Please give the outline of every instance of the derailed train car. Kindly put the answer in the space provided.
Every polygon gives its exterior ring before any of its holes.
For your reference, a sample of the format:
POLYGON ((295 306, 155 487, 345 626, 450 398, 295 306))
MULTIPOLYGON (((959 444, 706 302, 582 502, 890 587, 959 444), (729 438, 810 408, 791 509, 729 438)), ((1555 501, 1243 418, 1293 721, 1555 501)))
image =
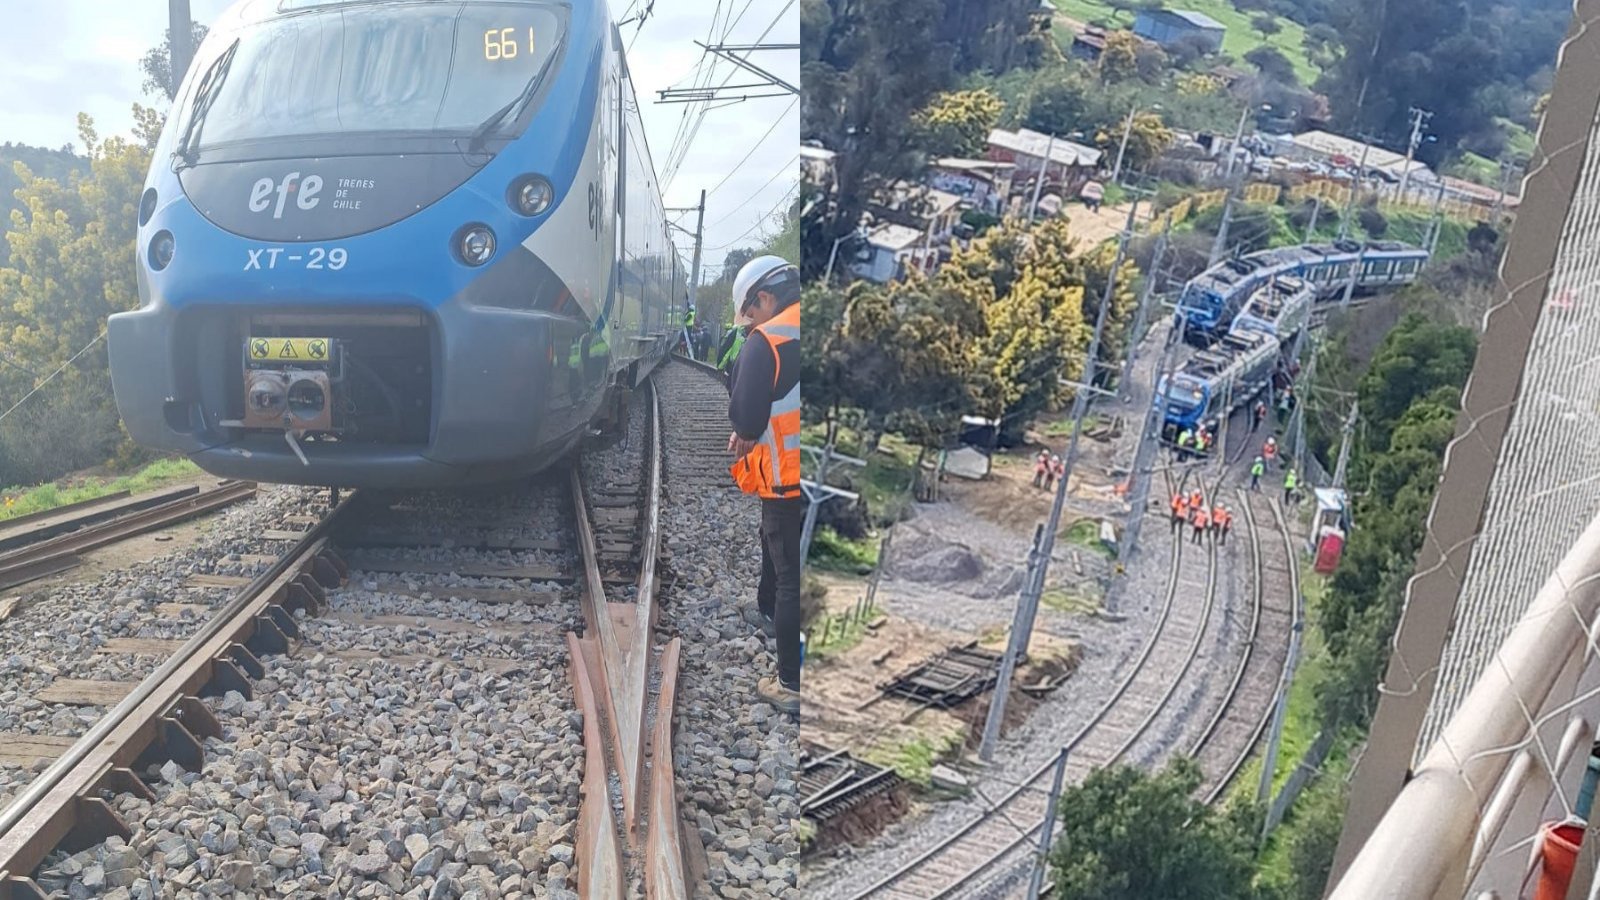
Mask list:
POLYGON ((204 469, 223 476, 327 486, 415 487, 488 481, 538 471, 565 455, 619 397, 666 357, 687 296, 686 270, 671 241, 621 41, 604 0, 245 0, 224 13, 202 45, 177 96, 138 207, 139 309, 110 317, 108 337, 115 399, 131 436, 145 446, 186 453, 204 469))

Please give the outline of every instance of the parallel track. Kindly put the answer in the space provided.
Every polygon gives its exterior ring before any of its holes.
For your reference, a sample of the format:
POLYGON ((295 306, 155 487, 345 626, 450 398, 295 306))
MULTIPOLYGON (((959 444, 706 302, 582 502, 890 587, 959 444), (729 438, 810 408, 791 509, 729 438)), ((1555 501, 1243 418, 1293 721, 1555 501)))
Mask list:
MULTIPOLYGON (((632 548, 624 528, 607 527, 609 571, 603 575, 583 479, 575 465, 569 478, 581 572, 558 572, 546 566, 442 562, 378 556, 381 571, 431 576, 576 581, 581 595, 586 635, 568 634, 575 697, 584 714, 585 778, 578 816, 577 878, 580 896, 602 900, 629 897, 631 882, 652 898, 687 898, 689 893, 680 839, 671 731, 680 639, 657 640, 657 566, 664 443, 658 401, 651 387, 648 447, 640 482, 632 548), (627 603, 607 600, 605 586, 622 580, 622 569, 635 590, 627 603)), ((299 634, 293 612, 316 615, 326 611, 326 592, 344 582, 350 567, 332 549, 337 527, 340 542, 373 549, 421 546, 508 550, 550 549, 548 541, 499 536, 513 521, 476 521, 480 534, 463 544, 458 533, 442 535, 426 526, 351 528, 354 507, 367 508, 365 493, 352 495, 306 532, 269 532, 265 537, 293 544, 201 626, 199 631, 68 749, 0 814, 0 900, 30 900, 47 896, 29 877, 51 851, 91 845, 112 835, 133 836, 107 800, 117 792, 155 797, 135 770, 169 758, 191 771, 203 770, 202 738, 222 736, 221 725, 199 697, 237 690, 249 698, 251 681, 265 674, 262 655, 287 652, 299 634)), ((449 587, 462 595, 504 602, 528 599, 521 590, 449 587)))
MULTIPOLYGON (((1203 588, 1182 567, 1183 546, 1188 537, 1182 534, 1173 541, 1165 600, 1157 622, 1133 666, 1113 694, 1067 744, 1067 781, 1076 783, 1094 769, 1115 764, 1133 748, 1170 701, 1194 663, 1215 605, 1218 574, 1216 547, 1208 540, 1203 588), (1193 594, 1197 588, 1204 593, 1200 610, 1184 607, 1177 598, 1193 594)), ((1026 842, 1035 840, 1047 806, 1046 791, 1055 764, 1051 759, 997 799, 983 813, 894 872, 853 896, 858 900, 869 897, 933 900, 950 896, 986 872, 1026 842)))
POLYGON ((1249 535, 1252 561, 1252 610, 1246 649, 1237 667, 1225 699, 1190 752, 1205 774, 1200 793, 1205 803, 1214 803, 1227 789, 1251 755, 1269 721, 1282 684, 1297 601, 1293 572, 1294 556, 1293 539, 1276 503, 1256 492, 1240 490, 1241 507, 1249 535), (1282 556, 1263 546, 1264 525, 1257 517, 1269 507, 1282 542, 1282 556))

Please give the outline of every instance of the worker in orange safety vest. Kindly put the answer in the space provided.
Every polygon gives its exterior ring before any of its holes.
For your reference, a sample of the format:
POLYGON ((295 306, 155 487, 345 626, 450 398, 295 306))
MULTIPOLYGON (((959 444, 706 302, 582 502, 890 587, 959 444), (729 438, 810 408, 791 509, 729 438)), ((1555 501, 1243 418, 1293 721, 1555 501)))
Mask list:
POLYGON ((1205 509, 1201 507, 1194 510, 1192 524, 1193 522, 1192 543, 1201 543, 1203 537, 1209 525, 1209 518, 1205 509))
POLYGON ((727 446, 736 459, 729 471, 742 491, 760 497, 762 565, 756 605, 771 624, 777 647, 778 676, 759 679, 756 694, 782 711, 798 717, 800 706, 800 542, 806 507, 801 488, 800 317, 800 272, 783 258, 768 255, 751 260, 737 273, 731 298, 737 311, 753 323, 752 331, 742 347, 730 379, 729 419, 734 427, 727 446))
POLYGON ((1189 509, 1188 498, 1180 492, 1174 493, 1170 502, 1171 512, 1171 527, 1173 532, 1177 532, 1187 522, 1189 509))

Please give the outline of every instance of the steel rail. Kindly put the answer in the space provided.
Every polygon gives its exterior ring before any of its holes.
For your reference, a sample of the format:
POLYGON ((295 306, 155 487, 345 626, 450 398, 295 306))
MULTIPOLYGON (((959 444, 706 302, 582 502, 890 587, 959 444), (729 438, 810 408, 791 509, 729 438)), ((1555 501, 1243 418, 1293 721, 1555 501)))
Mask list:
POLYGON ((356 497, 352 494, 307 532, 295 546, 245 586, 172 655, 101 718, 0 813, 0 900, 7 900, 12 887, 28 877, 47 851, 68 833, 78 799, 102 781, 107 773, 101 770, 117 755, 126 757, 130 751, 126 741, 111 738, 143 712, 147 723, 162 715, 187 692, 201 687, 177 680, 180 674, 193 678, 196 667, 206 669, 241 633, 255 628, 257 617, 292 587, 292 583, 323 557, 334 524, 356 497), (85 762, 93 757, 96 771, 84 772, 85 762))
MULTIPOLYGON (((955 831, 941 838, 923 852, 868 887, 853 894, 850 900, 863 900, 908 878, 931 860, 955 846, 957 842, 995 818, 1053 772, 1055 761, 1053 754, 1051 759, 995 800, 990 808, 955 831)), ((1178 591, 1178 574, 1181 562, 1183 541, 1181 531, 1172 546, 1167 592, 1161 612, 1133 667, 1118 685, 1113 694, 1066 743, 1068 751, 1080 745, 1119 703, 1147 664, 1170 618, 1178 591)), ((1026 831, 999 853, 994 855, 928 900, 943 896, 987 869, 1021 842, 1033 836, 1036 827, 1026 831)), ((1167 470, 1164 475, 1170 493, 1173 487, 1172 473, 1167 470)))
POLYGON ((189 495, 13 550, 0 556, 0 588, 16 586, 36 578, 52 564, 69 567, 68 561, 79 554, 165 526, 205 514, 252 497, 257 490, 253 482, 234 482, 189 495))

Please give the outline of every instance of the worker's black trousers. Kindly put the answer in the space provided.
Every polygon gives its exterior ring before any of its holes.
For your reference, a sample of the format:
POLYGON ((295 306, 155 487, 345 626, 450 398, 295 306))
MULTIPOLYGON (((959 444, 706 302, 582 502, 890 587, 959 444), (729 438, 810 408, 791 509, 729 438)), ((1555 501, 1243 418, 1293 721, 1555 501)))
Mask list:
POLYGON ((757 596, 760 612, 773 621, 776 635, 779 677, 783 686, 798 690, 800 680, 801 580, 800 542, 806 501, 802 498, 762 500, 761 527, 762 567, 757 596))

